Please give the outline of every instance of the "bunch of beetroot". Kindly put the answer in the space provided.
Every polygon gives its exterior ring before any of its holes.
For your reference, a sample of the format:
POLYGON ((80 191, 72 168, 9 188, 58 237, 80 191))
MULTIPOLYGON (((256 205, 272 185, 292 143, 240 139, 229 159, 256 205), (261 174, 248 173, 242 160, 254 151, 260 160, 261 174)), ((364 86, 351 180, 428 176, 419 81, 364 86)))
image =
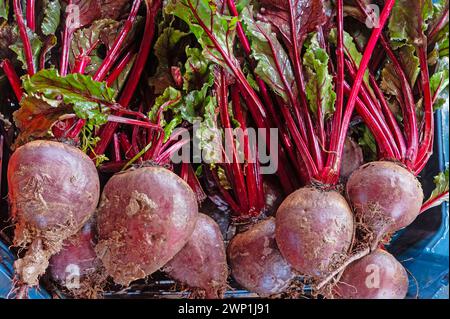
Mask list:
MULTIPOLYGON (((262 295, 279 293, 287 287, 293 271, 311 285, 315 293, 325 293, 326 288, 340 281, 355 278, 351 283, 359 283, 361 265, 379 265, 380 284, 370 293, 356 286, 356 293, 332 289, 332 295, 343 297, 405 297, 408 285, 405 270, 386 253, 379 258, 378 246, 394 232, 411 224, 420 212, 424 195, 417 177, 431 155, 434 129, 433 106, 440 107, 439 95, 448 84, 448 45, 444 38, 448 31, 448 3, 444 1, 434 5, 429 1, 417 1, 411 6, 402 1, 386 1, 382 3, 366 1, 258 1, 246 6, 234 1, 219 1, 212 5, 208 0, 169 1, 164 11, 185 21, 201 46, 204 58, 214 65, 215 83, 211 93, 216 97, 217 126, 224 128, 245 128, 251 126, 263 129, 277 127, 279 134, 279 164, 277 174, 285 192, 290 194, 276 211, 274 235, 260 223, 233 237, 229 247, 229 259, 233 277, 243 286, 262 295), (350 167, 354 163, 361 163, 361 153, 346 137, 352 131, 359 131, 360 143, 372 148, 371 155, 379 160, 357 167, 350 167), (346 192, 336 187, 344 160, 354 162, 345 166, 346 192), (370 11, 371 3, 380 9, 379 17, 370 11), (241 108, 248 110, 242 122, 241 108), (363 122, 350 129, 352 122, 363 122), (383 285, 391 280, 395 285, 383 285), (293 192, 300 184, 305 186, 293 192), (290 172, 286 179, 285 169, 290 172)), ((263 177, 253 173, 249 152, 253 148, 244 146, 245 158, 244 167, 233 161, 213 165, 212 179, 238 221, 264 216, 264 208, 259 200, 258 185, 263 177)), ((227 147, 235 150, 240 141, 227 147)), ((449 192, 444 187, 442 199, 449 192)), ((265 148, 271 149, 267 138, 265 148)))
POLYGON ((2 138, 12 152, 8 165, 8 198, 15 227, 14 240, 20 258, 15 262, 17 297, 25 296, 27 287, 37 285, 45 274, 75 298, 97 298, 113 286, 127 287, 160 271, 191 290, 193 297, 222 298, 226 289, 229 271, 237 284, 261 296, 295 296, 309 285, 314 295, 338 298, 405 298, 409 279, 403 266, 383 248, 393 233, 411 224, 421 212, 448 199, 448 170, 436 178, 437 189, 422 206, 424 195, 417 177, 432 154, 434 129, 433 111, 444 103, 441 97, 448 84, 448 2, 388 0, 320 1, 316 0, 238 1, 179 0, 89 1, 27 1, 25 9, 15 0, 0 13, 1 66, 14 95, 7 98, 20 106, 11 117, 13 134, 4 134, 5 121, 1 116, 2 138), (201 158, 178 154, 192 144, 200 148, 201 158), (272 176, 263 174, 263 154, 276 166, 272 176), (210 217, 218 213, 203 209, 213 206, 223 209, 219 224, 210 217), (260 141, 253 140, 248 128, 261 129, 260 141), (232 226, 236 233, 228 243, 223 236, 232 226), (375 5, 381 10, 378 17, 368 10, 375 5), (44 7, 43 17, 34 7, 44 7), (195 133, 185 139, 183 133, 195 133))
POLYGON ((170 171, 175 169, 170 163, 171 156, 190 140, 178 140, 159 122, 163 109, 156 110, 153 118, 146 114, 150 109, 145 93, 136 92, 153 43, 152 38, 156 31, 156 18, 160 19, 161 1, 73 1, 61 2, 55 1, 28 1, 23 15, 20 1, 12 1, 11 13, 7 5, 4 20, 12 24, 0 30, 15 39, 9 48, 5 45, 5 58, 2 44, 2 68, 20 106, 12 118, 19 134, 8 140, 8 147, 12 152, 8 167, 8 197, 12 219, 15 224, 14 243, 19 249, 19 259, 14 263, 16 288, 10 295, 19 297, 27 297, 27 287, 38 285, 45 272, 62 288, 72 296, 82 298, 97 298, 113 283, 125 286, 138 279, 145 278, 172 261, 167 271, 173 278, 191 287, 200 295, 217 298, 224 293, 228 272, 223 239, 215 221, 198 214, 197 199, 202 197, 201 189, 191 166, 183 164, 178 176, 170 171), (199 263, 211 263, 210 267, 191 275, 182 262, 191 257, 199 263), (110 178, 101 195, 99 175, 95 166, 102 172, 120 172, 110 178), (19 78, 19 67, 21 63, 26 74, 19 78), (38 12, 37 7, 46 9, 43 17, 38 12), (133 41, 136 36, 142 37, 141 43, 133 41))

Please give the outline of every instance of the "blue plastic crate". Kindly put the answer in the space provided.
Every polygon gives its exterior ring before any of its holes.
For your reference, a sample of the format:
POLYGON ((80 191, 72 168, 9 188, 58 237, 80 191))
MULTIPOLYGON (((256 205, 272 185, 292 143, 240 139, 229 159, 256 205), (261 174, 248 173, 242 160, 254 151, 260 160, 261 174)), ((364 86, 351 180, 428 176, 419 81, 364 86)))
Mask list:
MULTIPOLYGON (((0 298, 12 298, 11 292, 13 288, 12 280, 14 276, 14 272, 13 267, 14 257, 10 251, 7 246, 0 242, 0 298)), ((42 289, 29 289, 29 299, 49 299, 50 295, 42 289)))
MULTIPOLYGON (((448 203, 444 203, 440 208, 441 220, 440 226, 434 234, 427 236, 423 239, 398 256, 410 273, 410 287, 409 296, 424 299, 449 299, 449 211, 448 203)), ((449 110, 446 108, 436 113, 436 141, 439 171, 443 171, 449 162, 449 110)))

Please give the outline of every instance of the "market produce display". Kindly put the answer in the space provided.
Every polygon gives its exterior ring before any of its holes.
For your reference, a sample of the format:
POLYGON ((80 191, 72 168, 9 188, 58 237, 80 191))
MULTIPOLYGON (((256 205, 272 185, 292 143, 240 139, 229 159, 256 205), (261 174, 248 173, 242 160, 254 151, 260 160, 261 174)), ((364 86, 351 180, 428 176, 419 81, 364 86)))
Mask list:
POLYGON ((164 297, 159 282, 169 282, 180 298, 224 298, 243 288, 252 296, 275 298, 404 299, 413 283, 399 257, 387 251, 394 237, 433 208, 449 200, 449 165, 431 181, 421 175, 431 164, 436 138, 435 112, 448 106, 448 73, 449 0, 67 0, 0 0, 0 195, 0 238, 16 256, 6 298, 31 298, 35 288, 42 287, 54 298, 126 298, 132 291, 143 297, 164 297), (423 186, 435 183, 431 195, 423 186))

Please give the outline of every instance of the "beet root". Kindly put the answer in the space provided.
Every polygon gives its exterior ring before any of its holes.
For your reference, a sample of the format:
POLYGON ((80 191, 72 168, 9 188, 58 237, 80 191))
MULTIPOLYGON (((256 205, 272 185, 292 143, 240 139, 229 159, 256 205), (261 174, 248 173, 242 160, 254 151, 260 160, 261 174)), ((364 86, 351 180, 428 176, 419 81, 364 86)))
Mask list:
POLYGON ((271 217, 252 226, 246 231, 238 234, 230 241, 227 252, 233 278, 243 287, 262 296, 267 296, 280 293, 287 289, 295 276, 293 269, 282 256, 279 251, 275 239, 275 219, 271 217))
POLYGON ((394 232, 411 224, 420 212, 423 199, 423 192, 420 184, 416 177, 406 169, 393 162, 381 161, 368 163, 362 166, 351 175, 346 186, 347 195, 355 211, 356 216, 358 220, 374 233, 374 237, 378 239, 386 233, 394 232))
POLYGON ((342 159, 341 163, 342 163, 340 172, 340 176, 343 181, 347 180, 350 175, 364 163, 364 160, 362 148, 351 138, 347 136, 344 146, 342 159))
POLYGON ((61 250, 64 240, 77 233, 83 225, 92 215, 96 208, 100 192, 99 179, 95 166, 89 157, 78 149, 56 142, 39 140, 28 143, 16 150, 11 157, 8 168, 8 178, 9 196, 12 216, 16 223, 14 242, 16 246, 29 248, 23 259, 18 259, 14 265, 18 277, 18 281, 31 286, 37 285, 39 276, 45 273, 50 257, 61 250))
POLYGON ((222 298, 227 285, 228 269, 223 238, 218 225, 211 217, 203 214, 199 214, 195 228, 188 242, 163 269, 169 276, 178 281, 187 285, 191 288, 196 289, 197 295, 203 295, 207 298, 222 298))
POLYGON ((405 269, 393 256, 384 250, 378 249, 370 254, 349 265, 344 272, 340 280, 333 290, 335 298, 350 299, 404 299, 408 290, 408 277, 405 269))
POLYGON ((167 169, 155 166, 149 167, 134 168, 115 174, 107 183, 103 191, 97 217, 97 224, 99 241, 95 248, 97 255, 102 261, 107 273, 118 284, 126 286, 135 280, 144 278, 161 268, 180 251, 189 239, 194 229, 198 213, 198 208, 195 194, 183 180, 167 169))
POLYGON ((50 258, 50 263, 49 272, 53 280, 63 287, 73 296, 77 298, 87 298, 92 299, 100 297, 106 282, 106 277, 102 268, 101 260, 97 256, 94 249, 95 243, 94 224, 88 221, 84 226, 77 234, 64 241, 62 250, 50 258))
POLYGON ((335 191, 324 191, 311 187, 306 187, 298 190, 288 196, 278 209, 276 217, 276 240, 281 253, 292 266, 301 274, 317 279, 325 276, 345 258, 351 245, 354 231, 354 222, 352 212, 344 197, 335 191))

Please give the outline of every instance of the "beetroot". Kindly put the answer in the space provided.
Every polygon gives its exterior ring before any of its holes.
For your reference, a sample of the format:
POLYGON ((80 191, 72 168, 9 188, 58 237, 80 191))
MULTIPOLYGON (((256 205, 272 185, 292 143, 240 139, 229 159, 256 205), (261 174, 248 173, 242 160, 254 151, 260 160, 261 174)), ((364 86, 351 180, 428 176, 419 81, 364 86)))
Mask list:
POLYGON ((227 251, 228 256, 233 278, 243 287, 262 296, 267 296, 283 292, 288 287, 295 275, 292 268, 282 256, 279 251, 275 239, 275 219, 271 217, 252 226, 247 231, 237 234, 230 242, 227 251))
POLYGON ((176 280, 185 284, 194 289, 197 294, 203 295, 207 298, 217 298, 222 297, 227 285, 228 269, 223 238, 218 225, 211 217, 203 214, 199 214, 195 228, 188 242, 178 254, 164 267, 164 271, 171 277, 176 280))
POLYGON ((394 232, 412 223, 419 213, 423 199, 423 192, 420 184, 416 177, 406 169, 395 163, 384 161, 370 162, 362 166, 351 175, 346 185, 346 189, 348 197, 355 210, 357 217, 370 229, 374 232, 377 238, 388 232, 394 232))
POLYGON ((405 269, 393 256, 384 250, 378 249, 368 255, 349 265, 344 272, 339 282, 334 288, 334 297, 346 299, 404 299, 408 290, 408 277, 405 269))
POLYGON ((347 180, 351 173, 360 167, 364 163, 363 152, 361 147, 351 138, 347 137, 345 141, 342 158, 342 161, 340 175, 342 180, 347 180))
POLYGON ((101 262, 97 257, 94 249, 95 241, 94 226, 92 222, 87 222, 80 232, 64 241, 63 248, 60 252, 54 255, 50 260, 50 266, 49 268, 52 279, 69 291, 70 294, 79 298, 97 298, 101 292, 106 279, 102 272, 101 262))
POLYGON ((294 268, 303 275, 309 276, 313 278, 321 278, 338 265, 346 256, 351 244, 354 230, 353 214, 344 197, 335 191, 322 191, 312 187, 306 187, 298 190, 288 196, 278 209, 276 217, 276 240, 281 253, 294 268))
POLYGON ((10 159, 8 170, 9 199, 11 204, 11 214, 16 223, 14 245, 28 248, 25 257, 16 261, 14 266, 20 281, 28 285, 37 285, 39 276, 43 274, 48 266, 48 261, 51 256, 61 250, 63 241, 76 233, 91 216, 95 210, 99 197, 99 179, 95 166, 89 157, 79 150, 61 143, 56 142, 39 140, 28 143, 17 149, 10 159))
POLYGON ((146 277, 156 271, 163 266, 179 252, 187 242, 194 229, 198 213, 198 208, 195 194, 187 184, 179 177, 165 168, 154 166, 150 167, 133 168, 116 174, 108 181, 103 191, 97 217, 97 224, 99 241, 95 248, 97 255, 102 261, 107 273, 116 283, 126 286, 132 281, 146 277))

